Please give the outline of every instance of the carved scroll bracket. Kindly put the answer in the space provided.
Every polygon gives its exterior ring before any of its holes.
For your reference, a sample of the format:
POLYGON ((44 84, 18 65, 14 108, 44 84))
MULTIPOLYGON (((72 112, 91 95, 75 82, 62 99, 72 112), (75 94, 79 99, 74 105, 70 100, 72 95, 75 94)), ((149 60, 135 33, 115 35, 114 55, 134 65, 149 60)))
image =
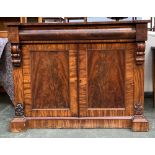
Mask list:
POLYGON ((134 115, 137 115, 142 116, 143 114, 143 107, 140 103, 136 103, 138 104, 135 104, 134 109, 134 115))
POLYGON ((12 61, 13 66, 16 67, 20 67, 21 63, 21 51, 19 45, 20 44, 12 44, 11 47, 12 61))
POLYGON ((22 104, 20 103, 18 103, 15 107, 15 116, 20 117, 24 116, 24 108, 22 104))
POLYGON ((145 58, 145 43, 137 43, 136 54, 136 63, 137 65, 141 65, 144 64, 145 58))

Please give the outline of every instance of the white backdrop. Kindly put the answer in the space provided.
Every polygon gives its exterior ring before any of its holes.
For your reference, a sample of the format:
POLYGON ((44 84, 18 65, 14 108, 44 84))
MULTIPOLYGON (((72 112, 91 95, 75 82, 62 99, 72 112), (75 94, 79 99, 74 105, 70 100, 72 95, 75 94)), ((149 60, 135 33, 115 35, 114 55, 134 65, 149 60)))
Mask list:
POLYGON ((155 32, 152 32, 148 31, 148 39, 146 43, 145 58, 145 85, 144 90, 145 88, 145 92, 152 92, 153 89, 152 84, 152 53, 151 46, 155 46, 155 32))

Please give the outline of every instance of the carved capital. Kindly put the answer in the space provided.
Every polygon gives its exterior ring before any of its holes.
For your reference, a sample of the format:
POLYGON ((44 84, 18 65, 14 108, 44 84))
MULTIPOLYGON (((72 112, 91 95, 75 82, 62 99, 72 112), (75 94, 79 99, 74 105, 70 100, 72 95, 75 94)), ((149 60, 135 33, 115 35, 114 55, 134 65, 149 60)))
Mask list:
POLYGON ((20 103, 18 103, 15 108, 15 115, 19 117, 25 116, 24 115, 24 108, 22 104, 20 103))
POLYGON ((135 103, 134 110, 134 114, 137 115, 143 115, 143 106, 141 104, 137 103, 136 105, 135 103))
POLYGON ((12 59, 12 63, 14 67, 20 67, 21 63, 21 51, 18 44, 13 44, 12 46, 11 44, 11 49, 12 59))
POLYGON ((145 58, 145 43, 137 43, 136 54, 136 63, 137 65, 141 65, 144 64, 145 58))

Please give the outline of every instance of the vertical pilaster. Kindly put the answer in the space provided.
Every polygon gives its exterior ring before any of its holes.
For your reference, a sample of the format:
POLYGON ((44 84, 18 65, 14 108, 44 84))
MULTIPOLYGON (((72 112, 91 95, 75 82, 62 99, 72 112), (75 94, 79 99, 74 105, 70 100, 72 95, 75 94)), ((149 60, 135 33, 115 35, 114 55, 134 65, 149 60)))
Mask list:
POLYGON ((134 74, 134 114, 132 124, 132 130, 135 131, 140 131, 142 132, 147 131, 149 130, 149 126, 148 122, 144 116, 144 70, 145 52, 145 43, 143 42, 137 42, 136 45, 135 57, 134 74))

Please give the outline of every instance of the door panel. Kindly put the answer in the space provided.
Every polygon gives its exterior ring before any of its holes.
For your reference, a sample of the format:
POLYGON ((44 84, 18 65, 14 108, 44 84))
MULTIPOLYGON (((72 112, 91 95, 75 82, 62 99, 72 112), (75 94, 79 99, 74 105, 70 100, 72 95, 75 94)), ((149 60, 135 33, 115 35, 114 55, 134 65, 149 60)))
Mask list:
POLYGON ((80 116, 122 116, 131 114, 132 109, 133 105, 133 66, 134 62, 133 55, 134 44, 126 43, 120 44, 96 44, 80 45, 79 58, 79 98, 80 116))
POLYGON ((23 63, 24 85, 24 99, 26 108, 26 116, 78 116, 77 99, 77 63, 76 65, 77 59, 77 50, 76 46, 72 45, 56 45, 47 44, 43 45, 27 45, 23 46, 23 63))
POLYGON ((124 65, 125 67, 124 58, 125 54, 124 50, 96 50, 89 50, 88 48, 87 52, 87 56, 88 78, 88 107, 93 108, 124 108, 124 90, 125 92, 124 85, 124 65))
POLYGON ((60 117, 71 116, 90 117, 113 116, 123 116, 132 114, 133 102, 133 93, 134 85, 133 81, 134 47, 134 43, 121 43, 113 44, 65 44, 61 45, 59 44, 55 45, 51 44, 37 45, 23 45, 23 64, 24 86, 24 100, 26 108, 25 109, 26 116, 51 116, 55 117, 62 116, 60 117))
POLYGON ((31 62, 32 82, 33 102, 33 109, 43 109, 64 108, 69 108, 70 105, 69 100, 69 65, 68 67, 69 61, 69 55, 68 51, 53 51, 45 52, 47 51, 43 51, 41 52, 31 52, 31 62))

